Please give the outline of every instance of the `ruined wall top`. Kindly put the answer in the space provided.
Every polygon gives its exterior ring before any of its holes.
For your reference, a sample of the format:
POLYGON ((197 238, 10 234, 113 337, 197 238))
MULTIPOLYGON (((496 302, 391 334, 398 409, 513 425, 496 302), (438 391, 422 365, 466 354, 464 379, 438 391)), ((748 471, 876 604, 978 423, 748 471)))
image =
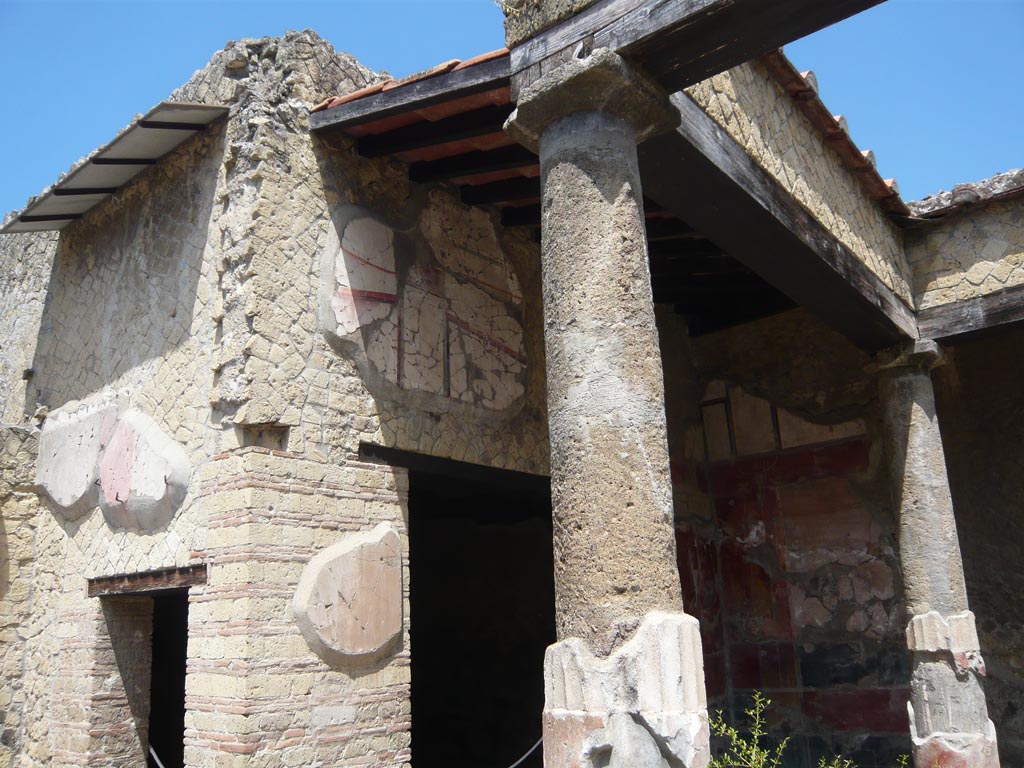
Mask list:
POLYGON ((172 100, 227 104, 261 102, 272 104, 290 101, 301 102, 305 105, 319 100, 325 92, 345 93, 364 86, 378 78, 375 72, 361 64, 350 54, 336 52, 331 44, 310 29, 300 31, 287 31, 283 37, 244 38, 238 41, 229 41, 222 50, 217 52, 206 67, 194 73, 188 81, 171 95, 172 100))
POLYGON ((1010 170, 976 182, 956 184, 952 190, 944 190, 917 201, 908 202, 908 206, 914 215, 920 217, 931 217, 951 213, 957 210, 1018 194, 1024 194, 1024 168, 1010 170))
POLYGON ((546 29, 594 4, 597 0, 497 0, 505 15, 506 45, 511 48, 522 43, 546 29))

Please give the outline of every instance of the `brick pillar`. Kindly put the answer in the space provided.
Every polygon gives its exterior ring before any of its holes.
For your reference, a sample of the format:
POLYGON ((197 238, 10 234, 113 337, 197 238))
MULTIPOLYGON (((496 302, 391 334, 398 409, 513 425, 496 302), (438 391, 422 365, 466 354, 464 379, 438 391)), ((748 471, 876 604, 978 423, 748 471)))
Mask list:
POLYGON ((916 768, 999 768, 995 729, 989 718, 980 678, 985 674, 973 613, 969 610, 955 520, 929 370, 944 362, 937 344, 926 340, 881 353, 877 361, 885 420, 887 457, 899 521, 900 557, 910 616, 906 639, 913 656, 910 717, 916 768))
POLYGON ((620 766, 707 765, 708 739, 702 660, 697 620, 684 614, 676 563, 661 358, 654 317, 636 144, 655 131, 671 127, 673 115, 665 94, 608 50, 599 50, 582 59, 572 59, 523 89, 508 128, 519 141, 539 149, 543 191, 542 268, 554 527, 556 605, 559 642, 548 649, 545 662, 544 764, 550 768, 599 765, 620 766))

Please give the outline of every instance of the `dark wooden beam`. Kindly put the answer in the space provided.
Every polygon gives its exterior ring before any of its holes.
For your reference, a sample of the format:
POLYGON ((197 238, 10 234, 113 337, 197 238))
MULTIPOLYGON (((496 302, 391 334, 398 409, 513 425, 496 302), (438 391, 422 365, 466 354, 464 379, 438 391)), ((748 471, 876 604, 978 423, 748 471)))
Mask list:
POLYGON ((646 220, 646 232, 648 241, 677 240, 687 240, 702 239, 703 235, 697 232, 687 224, 675 218, 661 218, 646 220))
POLYGON ((142 119, 136 125, 143 128, 167 130, 196 131, 204 130, 207 126, 207 123, 197 123, 177 122, 154 120, 148 120, 142 119))
POLYGON ((208 576, 206 563, 195 565, 138 573, 87 579, 89 597, 96 597, 137 594, 187 588, 191 586, 206 584, 208 576))
POLYGON ((538 204, 534 205, 514 206, 501 208, 501 224, 506 227, 529 226, 539 226, 541 222, 541 206, 538 204))
POLYGON ((548 476, 531 474, 513 470, 499 469, 487 466, 452 460, 365 442, 359 445, 359 459, 364 462, 385 464, 454 480, 464 480, 472 482, 480 482, 494 487, 548 493, 550 482, 548 476))
POLYGON ((987 331, 1024 321, 1024 285, 1008 288, 975 298, 923 309, 917 313, 921 338, 948 341, 957 341, 969 336, 973 337, 987 331))
POLYGON ((670 91, 678 90, 878 4, 884 0, 660 0, 602 0, 513 49, 511 55, 513 76, 526 73, 527 81, 535 78, 540 64, 548 59, 570 55, 580 46, 586 49, 604 47, 616 51, 640 64, 670 91))
POLYGON ((18 217, 18 221, 25 223, 39 223, 55 221, 70 221, 82 219, 84 214, 80 213, 67 213, 65 214, 35 215, 29 215, 23 214, 18 217))
POLYGON ((447 144, 502 132, 504 123, 513 109, 512 104, 486 107, 433 122, 421 122, 383 133, 362 138, 357 143, 357 152, 364 157, 376 157, 447 144))
POLYGON ((111 194, 117 191, 120 187, 86 188, 80 187, 78 188, 55 188, 51 190, 51 194, 57 197, 68 196, 99 195, 111 194))
POLYGON ((460 192, 462 201, 468 205, 482 205, 517 202, 538 199, 540 195, 540 179, 535 177, 524 177, 475 186, 462 186, 460 192))
POLYGON ((449 180, 472 175, 535 166, 539 161, 536 155, 524 147, 516 144, 489 151, 475 151, 431 161, 416 162, 409 166, 409 177, 412 181, 425 183, 449 180))
POLYGON ((402 113, 422 109, 439 103, 505 86, 509 84, 509 57, 503 57, 408 84, 396 88, 367 96, 335 107, 310 114, 310 131, 317 132, 332 128, 348 127, 402 113))
MULTIPOLYGON (((647 220, 647 239, 651 244, 664 242, 673 243, 680 241, 695 241, 702 240, 703 236, 678 219, 660 217, 660 211, 647 209, 650 216, 647 220)), ((541 205, 531 205, 509 206, 502 208, 502 226, 541 226, 541 205)), ((480 187, 463 187, 471 189, 480 187)))
POLYGON ((650 140, 639 147, 641 171, 645 193, 694 228, 791 299, 810 310, 866 350, 876 350, 917 335, 915 314, 777 181, 753 160, 744 149, 684 94, 675 94, 671 99, 682 115, 678 129, 650 140))
POLYGON ((95 165, 106 166, 122 166, 137 165, 144 166, 155 165, 158 160, 154 158, 111 158, 97 157, 88 161, 95 165))

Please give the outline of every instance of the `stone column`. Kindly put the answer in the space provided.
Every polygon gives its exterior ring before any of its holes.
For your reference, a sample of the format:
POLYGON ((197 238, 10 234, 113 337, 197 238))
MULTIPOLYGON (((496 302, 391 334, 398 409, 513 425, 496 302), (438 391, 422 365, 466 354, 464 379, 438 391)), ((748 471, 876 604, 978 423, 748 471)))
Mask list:
POLYGON ((913 658, 909 714, 916 768, 999 768, 995 728, 990 720, 980 679, 985 673, 974 617, 969 610, 955 520, 929 370, 944 362, 936 342, 923 341, 883 352, 877 360, 886 431, 886 447, 894 496, 899 516, 900 557, 910 616, 906 639, 913 658))
POLYGON ((705 766, 709 755, 702 659, 697 620, 684 614, 676 563, 661 359, 653 308, 636 144, 653 132, 674 125, 667 96, 611 52, 600 49, 585 57, 570 60, 524 89, 507 127, 521 142, 539 150, 542 178, 542 268, 554 527, 555 573, 558 643, 549 648, 545 660, 544 752, 546 768, 605 766, 705 766))

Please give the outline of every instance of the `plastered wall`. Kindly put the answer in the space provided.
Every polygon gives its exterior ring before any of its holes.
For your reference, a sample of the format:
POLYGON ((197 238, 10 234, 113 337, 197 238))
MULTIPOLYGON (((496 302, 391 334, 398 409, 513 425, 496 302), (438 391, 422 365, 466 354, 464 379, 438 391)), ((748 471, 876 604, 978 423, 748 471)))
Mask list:
POLYGON ((864 354, 801 310, 691 340, 680 332, 680 320, 666 312, 659 316, 666 382, 679 563, 685 609, 700 619, 709 705, 739 723, 756 690, 772 699, 768 725, 774 736, 790 735, 786 765, 814 767, 821 756, 845 755, 863 766, 886 768, 909 749, 906 703, 909 692, 910 661, 903 638, 905 615, 893 513, 879 440, 872 382, 863 374, 864 354))
POLYGON ((867 268, 909 306, 912 302, 911 271, 905 257, 900 233, 876 203, 868 198, 855 174, 846 167, 788 95, 758 63, 750 61, 688 88, 686 92, 767 171, 865 264, 867 268))

